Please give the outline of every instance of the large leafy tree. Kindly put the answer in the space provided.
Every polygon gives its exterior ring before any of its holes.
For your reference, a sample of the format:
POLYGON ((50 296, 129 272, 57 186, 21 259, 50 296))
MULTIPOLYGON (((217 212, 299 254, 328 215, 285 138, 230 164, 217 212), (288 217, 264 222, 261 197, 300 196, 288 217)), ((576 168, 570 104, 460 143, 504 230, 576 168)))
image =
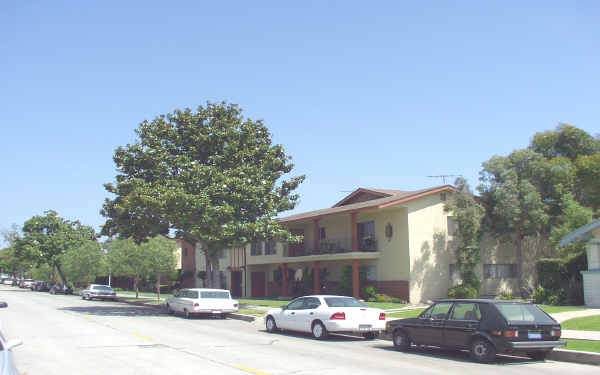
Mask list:
POLYGON ((96 238, 95 230, 91 227, 83 225, 78 221, 70 221, 58 216, 57 212, 50 210, 45 212, 45 216, 35 216, 25 222, 22 229, 23 237, 17 240, 15 246, 15 252, 17 256, 33 262, 37 265, 46 264, 51 267, 55 267, 64 283, 68 282, 62 270, 61 257, 67 250, 78 247, 86 241, 94 241, 96 238))
POLYGON ((106 262, 106 256, 101 246, 101 244, 95 241, 85 241, 79 246, 68 249, 61 257, 61 263, 66 277, 76 286, 83 286, 93 282, 99 276, 106 275, 107 271, 106 262))
POLYGON ((107 262, 109 268, 112 275, 130 277, 133 281, 136 292, 136 299, 139 295, 139 284, 143 276, 148 275, 149 264, 152 260, 147 257, 141 250, 132 237, 124 239, 117 239, 110 242, 108 251, 107 262))
POLYGON ((481 225, 485 212, 481 204, 475 199, 469 186, 466 180, 462 178, 457 178, 455 184, 457 191, 450 200, 448 200, 444 207, 445 211, 452 213, 452 217, 456 224, 456 231, 454 235, 456 258, 456 263, 463 285, 479 290, 480 285, 480 281, 477 276, 475 269, 480 260, 480 249, 481 225))
POLYGON ((3 272, 10 272, 15 277, 19 275, 21 276, 32 268, 33 262, 29 259, 19 256, 16 250, 17 246, 20 246, 22 237, 21 228, 15 224, 13 224, 10 229, 3 229, 1 233, 4 240, 9 246, 7 248, 0 250, 0 266, 3 272))
POLYGON ((160 299, 160 292, 161 274, 168 274, 176 271, 176 261, 175 252, 178 246, 173 240, 160 236, 155 236, 140 245, 142 253, 147 257, 152 260, 148 266, 148 274, 156 274, 156 282, 157 298, 160 299))
POLYGON ((133 236, 139 244, 149 237, 174 229, 178 236, 195 243, 200 242, 207 258, 209 285, 218 286, 218 252, 225 248, 258 240, 271 239, 289 240, 294 238, 274 218, 278 213, 294 208, 299 196, 293 193, 305 176, 283 179, 294 167, 281 145, 274 145, 267 127, 262 122, 244 118, 238 105, 223 103, 210 103, 193 111, 189 109, 179 110, 142 123, 137 130, 138 142, 117 149, 113 158, 119 172, 115 184, 105 184, 106 189, 117 197, 105 201, 102 213, 108 218, 102 233, 108 235, 133 236))

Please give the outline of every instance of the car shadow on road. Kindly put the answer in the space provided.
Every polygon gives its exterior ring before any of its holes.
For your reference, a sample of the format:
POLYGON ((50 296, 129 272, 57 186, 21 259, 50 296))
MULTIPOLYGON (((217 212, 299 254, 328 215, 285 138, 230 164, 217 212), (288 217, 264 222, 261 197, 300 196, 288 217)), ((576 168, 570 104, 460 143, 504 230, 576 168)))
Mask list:
POLYGON ((59 308, 59 310, 68 311, 89 315, 102 316, 168 316, 161 309, 153 307, 135 306, 123 306, 105 305, 107 306, 98 305, 96 306, 76 306, 59 308))
MULTIPOLYGON (((319 341, 326 342, 344 342, 363 341, 367 341, 362 337, 355 336, 343 334, 329 334, 326 339, 319 341)), ((305 338, 311 340, 315 340, 310 333, 290 331, 277 331, 275 335, 280 335, 290 337, 305 338)), ((261 332, 268 333, 267 329, 262 329, 261 332)))
MULTIPOLYGON (((443 359, 459 362, 464 362, 475 363, 470 357, 468 351, 454 350, 431 347, 419 347, 413 345, 407 352, 398 352, 399 355, 418 356, 443 359)), ((529 358, 506 355, 497 355, 495 361, 488 364, 486 364, 491 366, 520 365, 534 363, 539 363, 539 361, 535 361, 529 358)), ((391 351, 396 351, 393 345, 377 344, 372 347, 379 349, 391 351)))

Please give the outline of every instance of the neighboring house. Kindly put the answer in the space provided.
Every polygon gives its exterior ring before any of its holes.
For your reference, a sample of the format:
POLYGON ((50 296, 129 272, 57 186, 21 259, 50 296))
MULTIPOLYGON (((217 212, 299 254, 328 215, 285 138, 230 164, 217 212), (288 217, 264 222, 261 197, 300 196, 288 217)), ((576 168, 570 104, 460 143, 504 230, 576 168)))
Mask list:
POLYGON ((192 288, 197 287, 196 270, 196 252, 193 245, 181 239, 173 239, 177 244, 177 249, 175 250, 176 262, 176 269, 181 270, 182 274, 181 287, 188 288, 192 288))
POLYGON ((572 242, 587 242, 587 249, 588 271, 581 271, 583 278, 584 297, 585 305, 591 307, 600 307, 600 219, 598 219, 576 230, 563 238, 560 243, 561 246, 565 246, 572 242))
MULTIPOLYGON (((222 287, 231 289, 233 295, 251 297, 292 296, 297 283, 305 277, 306 271, 313 273, 313 293, 336 293, 344 266, 350 266, 352 270, 352 294, 358 298, 362 286, 373 285, 379 292, 415 303, 446 297, 448 289, 459 281, 452 242, 455 229, 451 214, 444 211, 444 204, 456 190, 450 184, 416 191, 408 191, 359 188, 330 208, 297 214, 278 219, 294 234, 304 237, 302 244, 267 242, 251 244, 239 249, 225 249, 218 261, 222 287), (366 271, 366 280, 359 286, 359 271, 366 271), (327 269, 327 276, 324 281, 315 269, 327 269), (279 277, 282 274, 290 274, 290 278, 279 277)), ((487 248, 482 251, 482 264, 477 269, 482 279, 482 294, 517 293, 514 257, 511 247, 490 238, 486 243, 487 248)), ((206 270, 205 260, 199 245, 196 260, 198 270, 206 270)))

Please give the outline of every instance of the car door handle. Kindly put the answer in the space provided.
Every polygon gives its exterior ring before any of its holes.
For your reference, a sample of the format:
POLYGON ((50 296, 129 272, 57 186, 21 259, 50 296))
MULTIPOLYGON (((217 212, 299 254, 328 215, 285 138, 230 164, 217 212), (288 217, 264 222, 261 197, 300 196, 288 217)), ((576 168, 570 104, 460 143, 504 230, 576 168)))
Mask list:
POLYGON ((314 315, 314 312, 310 312, 310 315, 314 315))
POLYGON ((295 312, 292 312, 289 314, 294 315, 295 315, 295 312))

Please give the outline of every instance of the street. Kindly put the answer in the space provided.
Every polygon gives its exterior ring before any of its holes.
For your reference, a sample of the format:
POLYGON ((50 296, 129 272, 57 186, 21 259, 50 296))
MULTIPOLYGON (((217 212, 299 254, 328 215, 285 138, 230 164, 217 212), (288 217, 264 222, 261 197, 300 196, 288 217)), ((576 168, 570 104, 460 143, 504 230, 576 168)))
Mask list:
POLYGON ((487 365, 472 363, 466 353, 429 349, 401 353, 393 350, 391 342, 382 340, 367 341, 363 339, 346 336, 333 336, 325 341, 317 341, 304 334, 270 334, 265 331, 261 320, 251 323, 231 319, 201 318, 186 320, 181 317, 167 315, 161 310, 115 302, 81 300, 78 296, 54 295, 0 285, 0 300, 8 302, 8 308, 0 310, 0 319, 5 337, 24 339, 24 344, 13 351, 19 371, 28 375, 51 374, 256 374, 412 374, 471 374, 492 373, 513 374, 597 374, 598 367, 550 361, 536 362, 524 358, 499 356, 496 364, 487 365))

